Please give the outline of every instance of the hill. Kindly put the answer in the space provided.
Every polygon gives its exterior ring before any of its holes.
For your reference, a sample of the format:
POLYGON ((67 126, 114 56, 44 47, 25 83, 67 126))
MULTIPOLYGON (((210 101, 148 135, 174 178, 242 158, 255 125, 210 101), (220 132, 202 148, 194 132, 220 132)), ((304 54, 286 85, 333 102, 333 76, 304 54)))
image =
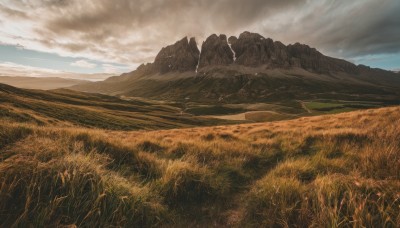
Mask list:
MULTIPOLYGON (((305 118, 279 122, 151 131, 116 131, 82 128, 42 126, 2 118, 0 126, 0 227, 25 226, 140 227, 166 226, 185 227, 243 227, 396 227, 400 222, 400 107, 392 107, 305 118)), ((25 91, 26 96, 20 95, 18 99, 34 99, 41 96, 57 105, 61 99, 68 104, 82 102, 82 96, 93 96, 92 109, 117 110, 128 109, 137 104, 106 96, 81 94, 66 96, 67 91, 57 91, 45 94, 34 91, 25 91), (108 99, 112 106, 105 107, 103 102, 108 99)), ((11 88, 2 86, 2 98, 9 99, 11 88)), ((12 93, 23 93, 18 89, 12 93)))
POLYGON ((26 77, 4 76, 0 76, 0 83, 7 84, 16 87, 28 89, 37 89, 48 90, 69 87, 85 83, 89 82, 88 81, 82 80, 71 79, 52 77, 26 77))
POLYGON ((99 82, 89 83, 71 87, 72 89, 89 92, 99 92, 108 94, 150 98, 160 100, 189 101, 205 104, 261 103, 275 103, 300 100, 313 100, 324 99, 354 101, 370 101, 381 102, 389 104, 398 103, 400 95, 400 77, 396 73, 379 69, 374 69, 361 65, 356 65, 347 61, 326 56, 315 49, 300 43, 286 45, 255 33, 245 32, 238 37, 232 37, 212 35, 205 40, 200 51, 194 38, 189 39, 185 38, 160 50, 153 63, 143 64, 134 71, 99 82))
POLYGON ((219 123, 228 123, 228 121, 197 117, 181 112, 181 108, 172 103, 168 104, 134 99, 124 100, 115 97, 98 94, 89 94, 63 89, 48 91, 20 89, 11 86, 0 84, 0 118, 18 122, 33 123, 43 126, 70 127, 74 127, 78 126, 85 127, 105 129, 123 130, 144 129, 159 129, 211 125, 219 123))

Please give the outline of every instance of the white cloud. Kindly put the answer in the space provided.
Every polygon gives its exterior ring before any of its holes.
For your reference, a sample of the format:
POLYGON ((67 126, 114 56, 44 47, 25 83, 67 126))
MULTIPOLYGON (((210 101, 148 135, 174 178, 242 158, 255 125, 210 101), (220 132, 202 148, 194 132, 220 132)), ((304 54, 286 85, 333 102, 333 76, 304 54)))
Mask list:
POLYGON ((84 68, 92 69, 96 67, 97 65, 97 64, 89 62, 85 60, 78 60, 70 64, 72 66, 84 68))
MULTIPOLYGON (((242 0, 206 0, 196 1, 178 0, 170 1, 148 0, 45 0, 0 0, 0 38, 0 42, 14 45, 18 43, 28 49, 55 53, 64 56, 88 59, 110 63, 132 65, 152 61, 160 49, 186 36, 196 36, 198 41, 203 40, 213 33, 224 33, 228 35, 238 35, 246 29, 285 43, 301 42, 317 48, 329 55, 348 58, 370 54, 393 53, 400 51, 400 36, 399 21, 400 0, 351 0, 248 0, 245 5, 242 0)), ((114 70, 106 65, 105 70, 114 70)))
POLYGON ((0 75, 3 76, 23 76, 40 77, 41 75, 52 74, 59 74, 64 73, 61 71, 44 68, 23 65, 11 62, 3 62, 1 63, 0 64, 0 75))
POLYGON ((104 72, 109 73, 116 73, 118 72, 118 68, 113 65, 109 64, 102 64, 102 69, 103 67, 104 72))
POLYGON ((13 63, 14 62, 0 62, 0 76, 23 77, 58 77, 63 78, 78 79, 96 81, 103 80, 109 77, 115 74, 104 73, 86 74, 75 73, 49 69, 45 68, 36 67, 13 63))
POLYGON ((120 74, 131 70, 136 68, 138 66, 126 67, 118 66, 111 64, 102 64, 102 68, 104 73, 115 74, 120 74))

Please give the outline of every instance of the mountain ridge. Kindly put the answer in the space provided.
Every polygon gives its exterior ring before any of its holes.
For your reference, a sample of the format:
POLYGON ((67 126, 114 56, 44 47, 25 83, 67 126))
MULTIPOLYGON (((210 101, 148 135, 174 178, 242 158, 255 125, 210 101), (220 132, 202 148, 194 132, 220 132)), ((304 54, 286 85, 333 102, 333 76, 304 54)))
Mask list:
POLYGON ((244 102, 267 101, 272 97, 280 96, 286 99, 286 95, 291 98, 302 99, 307 99, 311 97, 324 98, 331 93, 346 94, 354 97, 371 94, 388 95, 392 99, 399 96, 400 78, 395 73, 379 69, 374 69, 361 65, 356 65, 345 60, 325 56, 317 50, 306 45, 298 43, 286 45, 278 41, 274 41, 270 38, 265 38, 257 33, 243 32, 239 37, 213 34, 202 43, 200 52, 195 39, 186 37, 169 46, 163 47, 156 57, 154 62, 140 65, 135 71, 118 76, 109 78, 105 81, 75 86, 71 89, 89 92, 97 92, 115 95, 124 95, 166 100, 184 100, 189 97, 195 101, 218 102, 244 102))
POLYGON ((155 58, 154 62, 140 65, 137 70, 153 67, 152 73, 157 72, 163 74, 176 71, 182 72, 187 71, 195 71, 208 66, 227 65, 234 64, 249 67, 257 67, 262 65, 266 65, 270 68, 280 68, 299 67, 308 70, 313 70, 320 73, 326 73, 330 71, 341 71, 351 73, 359 73, 358 66, 345 60, 326 56, 321 53, 316 49, 305 44, 297 43, 285 45, 279 41, 275 41, 270 38, 266 38, 256 33, 244 32, 237 37, 231 35, 228 39, 224 33, 219 35, 214 34, 210 35, 201 45, 201 52, 198 48, 194 37, 191 38, 185 37, 173 44, 162 48, 155 58), (188 56, 191 58, 183 58, 188 56))

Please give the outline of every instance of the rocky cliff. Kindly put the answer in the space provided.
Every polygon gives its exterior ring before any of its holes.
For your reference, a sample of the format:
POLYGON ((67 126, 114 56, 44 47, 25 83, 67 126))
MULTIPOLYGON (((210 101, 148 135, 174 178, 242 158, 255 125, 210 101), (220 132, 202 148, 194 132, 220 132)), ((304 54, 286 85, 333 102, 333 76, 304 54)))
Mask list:
POLYGON ((381 100, 398 101, 400 84, 399 74, 379 69, 374 69, 364 66, 357 66, 347 61, 326 56, 314 48, 298 43, 287 45, 255 33, 245 32, 237 37, 213 34, 203 42, 200 53, 195 39, 186 37, 172 45, 163 48, 156 57, 154 62, 140 65, 135 71, 110 78, 102 82, 95 82, 77 86, 73 88, 82 91, 158 99, 180 101, 190 98, 191 101, 206 102, 253 102, 276 101, 288 99, 327 99, 358 100, 362 95, 367 100, 376 99, 381 100))
POLYGON ((209 37, 206 40, 202 45, 199 66, 200 69, 207 66, 220 65, 228 65, 233 63, 234 54, 228 44, 226 35, 222 35, 218 36, 214 34, 209 37))
POLYGON ((183 72, 186 71, 195 71, 197 64, 198 64, 200 51, 198 50, 195 38, 190 38, 190 40, 186 37, 172 45, 162 48, 156 57, 154 62, 151 66, 152 70, 158 72, 162 74, 175 71, 183 72))
POLYGON ((265 38, 257 33, 244 32, 237 38, 233 36, 228 39, 236 55, 236 59, 235 64, 253 67, 264 65, 270 68, 279 68, 298 67, 310 71, 323 73, 334 72, 339 72, 343 71, 349 73, 357 73, 357 66, 346 61, 325 56, 315 49, 303 44, 298 43, 286 46, 278 41, 274 41, 269 38, 265 38))
POLYGON ((256 33, 244 32, 239 37, 231 36, 228 40, 226 35, 222 34, 218 36, 214 34, 209 37, 203 42, 200 53, 195 39, 186 37, 172 45, 162 48, 156 57, 154 63, 140 66, 137 70, 143 73, 158 73, 163 74, 171 72, 176 72, 195 71, 202 68, 212 66, 220 66, 239 65, 247 67, 257 67, 264 66, 268 69, 282 68, 286 69, 291 68, 302 68, 308 71, 319 73, 341 72, 352 73, 357 73, 359 70, 357 66, 347 61, 333 58, 325 56, 315 49, 303 44, 297 43, 286 46, 282 43, 262 36, 256 33))

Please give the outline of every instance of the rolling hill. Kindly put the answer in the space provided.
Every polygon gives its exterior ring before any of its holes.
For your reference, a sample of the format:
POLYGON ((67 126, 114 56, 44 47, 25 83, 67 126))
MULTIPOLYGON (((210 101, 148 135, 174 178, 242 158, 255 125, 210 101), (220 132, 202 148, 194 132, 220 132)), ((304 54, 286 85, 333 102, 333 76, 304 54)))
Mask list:
POLYGON ((6 85, 0 83, 0 118, 7 120, 20 122, 33 123, 44 126, 61 127, 69 126, 72 127, 78 126, 94 128, 119 130, 148 129, 159 129, 211 125, 219 123, 228 123, 228 121, 197 117, 181 112, 181 107, 171 106, 178 104, 171 103, 171 105, 164 103, 130 99, 124 100, 114 97, 98 94, 89 94, 63 89, 48 91, 21 89, 6 85))
POLYGON ((5 84, 7 84, 15 87, 29 89, 36 89, 47 90, 63 88, 86 83, 89 82, 84 80, 71 79, 52 77, 30 77, 4 76, 0 76, 0 83, 5 84))
MULTIPOLYGON (((397 227, 400 222, 400 107, 391 107, 338 114, 303 118, 281 122, 151 131, 117 131, 93 129, 79 127, 41 126, 2 116, 0 123, 0 226, 34 227, 63 226, 94 227, 282 227, 397 227)), ((17 95, 27 103, 39 104, 31 100, 43 95, 52 105, 62 102, 69 109, 81 102, 83 94, 72 96, 65 91, 52 92, 48 94, 27 91, 26 96, 17 95)), ((92 109, 103 108, 105 113, 111 109, 120 115, 121 107, 125 110, 139 104, 105 96, 91 95, 93 100, 92 109), (113 101, 106 101, 113 106, 103 107, 106 99, 113 101)), ((10 96, 11 88, 2 86, 2 106, 10 96)), ((158 111, 165 108, 148 107, 158 111)), ((70 116, 77 111, 71 110, 70 116)), ((18 90, 12 93, 22 93, 18 90)))

